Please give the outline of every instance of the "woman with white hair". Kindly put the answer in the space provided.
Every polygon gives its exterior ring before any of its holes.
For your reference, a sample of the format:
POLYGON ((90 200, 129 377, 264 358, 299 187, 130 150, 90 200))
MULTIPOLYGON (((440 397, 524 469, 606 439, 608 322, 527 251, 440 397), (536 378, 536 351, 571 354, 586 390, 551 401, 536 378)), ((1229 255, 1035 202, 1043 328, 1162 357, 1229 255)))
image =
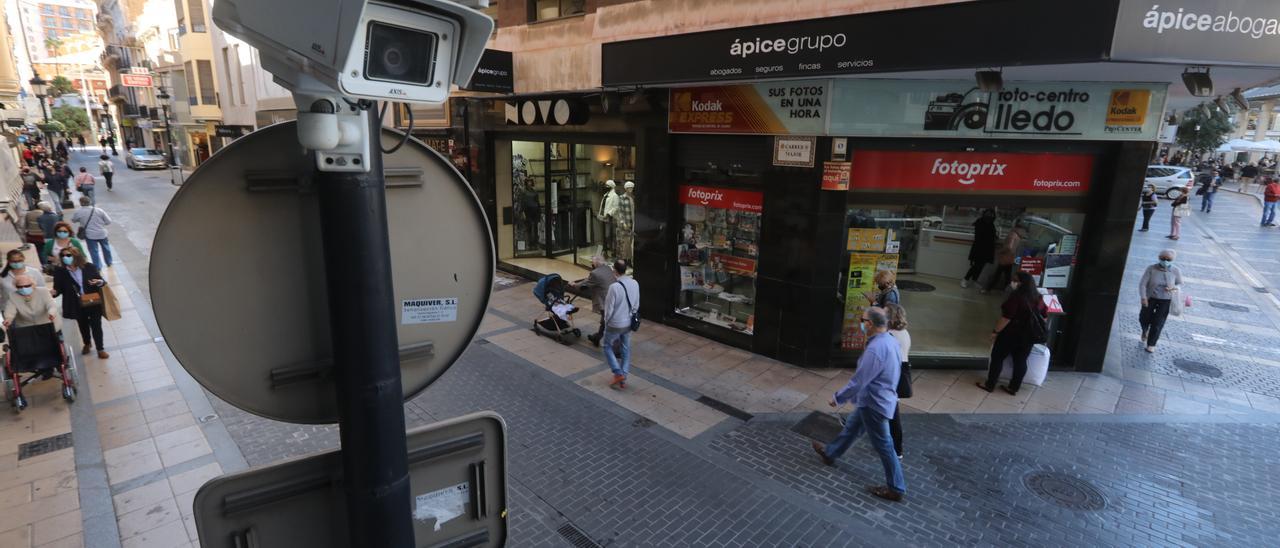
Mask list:
POLYGON ((44 287, 36 287, 33 278, 26 274, 19 274, 14 278, 15 294, 9 298, 4 307, 3 314, 4 319, 3 324, 6 329, 11 326, 26 327, 50 323, 55 320, 57 311, 55 303, 48 289, 44 287))
POLYGON ((1146 352, 1153 353, 1168 316, 1174 299, 1180 298, 1180 287, 1183 282, 1180 270, 1173 263, 1177 253, 1171 249, 1165 249, 1160 252, 1157 263, 1147 267, 1139 283, 1139 288, 1142 308, 1140 312, 1139 320, 1142 330, 1142 339, 1146 352))

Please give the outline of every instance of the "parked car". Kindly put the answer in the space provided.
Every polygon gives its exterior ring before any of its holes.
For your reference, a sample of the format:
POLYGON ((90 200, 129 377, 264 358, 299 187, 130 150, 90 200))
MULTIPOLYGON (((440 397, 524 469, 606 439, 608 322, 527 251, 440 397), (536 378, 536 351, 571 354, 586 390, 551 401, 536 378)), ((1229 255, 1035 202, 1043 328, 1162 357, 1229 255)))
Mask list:
POLYGON ((126 164, 129 169, 139 169, 158 168, 162 169, 167 167, 167 161, 162 151, 154 149, 138 148, 127 149, 126 156, 126 164))
POLYGON ((1169 199, 1175 199, 1184 194, 1189 193, 1193 185, 1195 173, 1192 168, 1178 166, 1152 165, 1147 167, 1145 183, 1155 185, 1157 195, 1162 195, 1169 199))

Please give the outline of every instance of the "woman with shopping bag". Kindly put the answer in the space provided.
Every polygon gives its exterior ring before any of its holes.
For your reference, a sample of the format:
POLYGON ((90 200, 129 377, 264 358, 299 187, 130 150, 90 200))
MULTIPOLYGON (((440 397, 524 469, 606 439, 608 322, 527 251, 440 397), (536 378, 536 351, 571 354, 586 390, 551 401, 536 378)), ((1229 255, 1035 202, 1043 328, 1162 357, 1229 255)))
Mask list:
POLYGON ((66 247, 61 250, 58 257, 58 266, 53 275, 54 286, 53 297, 62 296, 63 318, 72 319, 77 322, 83 343, 82 354, 89 354, 96 342, 98 359, 106 359, 110 356, 105 350, 102 325, 103 313, 103 304, 102 289, 107 285, 96 266, 86 261, 82 252, 77 247, 66 247))
POLYGON ((987 381, 975 383, 982 390, 992 392, 996 386, 1005 357, 1012 358, 1013 372, 1008 384, 1001 388, 1010 395, 1016 395, 1027 372, 1027 359, 1034 345, 1047 341, 1047 309, 1037 288, 1034 277, 1029 272, 1016 272, 1012 285, 1013 291, 1001 306, 1001 315, 991 333, 992 345, 987 381))
POLYGON ((1138 317, 1142 331, 1142 341, 1148 354, 1154 352, 1167 318, 1176 305, 1175 315, 1181 315, 1181 308, 1185 303, 1181 294, 1181 286, 1183 282, 1180 270, 1173 264, 1177 253, 1171 249, 1164 249, 1158 256, 1158 262, 1146 268, 1139 283, 1139 288, 1142 308, 1138 317))

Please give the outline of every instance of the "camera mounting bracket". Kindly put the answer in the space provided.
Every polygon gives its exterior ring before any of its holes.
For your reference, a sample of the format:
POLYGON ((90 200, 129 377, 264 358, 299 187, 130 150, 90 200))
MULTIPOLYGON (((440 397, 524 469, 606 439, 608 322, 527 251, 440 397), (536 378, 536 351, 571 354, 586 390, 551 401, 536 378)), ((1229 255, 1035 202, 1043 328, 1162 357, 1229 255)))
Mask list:
POLYGON ((357 106, 356 102, 334 95, 316 95, 294 92, 294 100, 299 109, 297 116, 297 129, 299 142, 304 148, 315 152, 316 167, 320 172, 368 173, 370 169, 371 139, 368 118, 371 114, 368 109, 357 106))

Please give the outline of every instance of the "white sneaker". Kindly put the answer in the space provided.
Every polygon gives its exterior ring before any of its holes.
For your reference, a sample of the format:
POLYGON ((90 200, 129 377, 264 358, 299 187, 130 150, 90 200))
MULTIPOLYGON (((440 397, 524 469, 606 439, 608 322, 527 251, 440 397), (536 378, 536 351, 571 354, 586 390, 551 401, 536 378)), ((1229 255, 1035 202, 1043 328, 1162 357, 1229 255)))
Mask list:
POLYGON ((962 288, 968 288, 970 285, 969 280, 963 278, 960 284, 962 288))

